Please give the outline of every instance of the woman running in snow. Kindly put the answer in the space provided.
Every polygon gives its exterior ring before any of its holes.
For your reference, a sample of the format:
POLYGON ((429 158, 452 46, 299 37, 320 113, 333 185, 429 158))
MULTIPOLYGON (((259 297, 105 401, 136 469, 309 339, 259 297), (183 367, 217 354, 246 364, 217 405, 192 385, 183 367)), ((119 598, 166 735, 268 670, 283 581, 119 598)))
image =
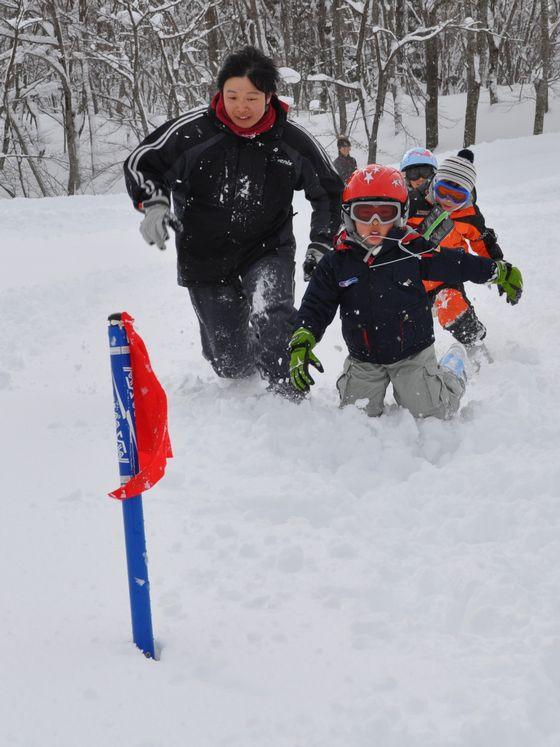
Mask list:
POLYGON ((292 227, 292 202, 294 190, 303 190, 312 207, 311 238, 303 270, 309 275, 324 252, 329 249, 340 221, 340 201, 343 185, 321 145, 300 126, 287 121, 287 107, 275 94, 280 75, 272 60, 254 48, 247 47, 228 56, 218 75, 218 91, 209 106, 193 110, 159 127, 129 156, 124 167, 127 188, 136 208, 146 215, 139 228, 146 241, 164 250, 171 221, 170 199, 179 222, 176 238, 179 284, 187 287, 199 322, 203 354, 220 377, 244 378, 260 370, 274 392, 294 396, 288 380, 287 342, 294 327, 294 266, 295 242, 292 227))
POLYGON ((342 406, 367 399, 366 413, 375 417, 383 412, 386 388, 392 383, 396 401, 417 417, 449 418, 457 410, 466 385, 465 349, 456 342, 437 364, 434 348, 434 331, 429 299, 422 281, 430 279, 456 285, 469 281, 480 283, 494 282, 511 298, 520 298, 522 284, 520 271, 506 263, 443 249, 437 253, 422 237, 412 238, 406 228, 408 213, 408 190, 403 176, 394 168, 373 164, 355 172, 344 190, 342 211, 345 229, 336 240, 335 251, 325 255, 314 272, 298 313, 298 327, 290 342, 290 371, 292 384, 300 391, 308 391, 313 382, 308 366, 323 370, 313 351, 339 307, 343 334, 349 353, 337 385, 342 406))

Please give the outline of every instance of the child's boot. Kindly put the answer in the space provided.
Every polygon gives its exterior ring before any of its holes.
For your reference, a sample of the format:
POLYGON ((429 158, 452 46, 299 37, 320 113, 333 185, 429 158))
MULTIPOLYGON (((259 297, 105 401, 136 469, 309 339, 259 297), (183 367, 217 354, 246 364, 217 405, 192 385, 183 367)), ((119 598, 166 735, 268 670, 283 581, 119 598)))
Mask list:
POLYGON ((439 362, 440 367, 447 369, 453 373, 462 383, 465 388, 467 380, 467 353, 464 346, 458 342, 454 342, 442 357, 439 362))

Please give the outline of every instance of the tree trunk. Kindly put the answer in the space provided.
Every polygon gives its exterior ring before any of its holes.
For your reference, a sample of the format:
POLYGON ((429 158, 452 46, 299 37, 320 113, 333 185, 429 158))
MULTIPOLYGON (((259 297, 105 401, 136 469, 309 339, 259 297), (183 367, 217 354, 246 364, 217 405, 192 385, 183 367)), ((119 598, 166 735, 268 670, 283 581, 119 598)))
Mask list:
POLYGON ((94 109, 92 91, 91 92, 89 65, 86 54, 81 58, 81 62, 83 77, 83 92, 88 122, 90 158, 92 177, 96 172, 95 162, 95 146, 97 127, 96 117, 94 109))
MULTIPOLYGON (((425 43, 425 64, 426 86, 425 125, 425 141, 427 149, 434 150, 439 142, 439 115, 438 111, 439 97, 439 42, 437 37, 433 37, 425 43)), ((436 23, 436 13, 433 9, 426 17, 426 23, 430 26, 436 23)))
MULTIPOLYGON (((13 109, 8 109, 5 114, 10 119, 10 125, 14 132, 18 140, 20 147, 22 153, 26 156, 30 155, 28 150, 26 137, 20 122, 16 113, 13 109)), ((49 192, 40 172, 37 160, 32 158, 26 158, 27 164, 32 172, 43 197, 49 196, 49 192)), ((18 159, 18 166, 20 174, 20 180, 24 196, 27 196, 25 189, 25 184, 21 167, 21 159, 18 159)))
POLYGON ((64 127, 68 150, 68 163, 69 169, 67 187, 67 194, 72 195, 77 193, 81 184, 79 149, 79 137, 76 126, 74 100, 70 72, 70 66, 65 44, 63 31, 54 0, 51 0, 48 4, 55 34, 57 40, 61 66, 64 72, 60 77, 63 93, 63 99, 64 105, 63 109, 64 127))
POLYGON ((257 5, 257 0, 250 0, 249 7, 250 5, 250 16, 254 25, 256 37, 255 44, 266 56, 270 55, 266 36, 262 27, 261 22, 262 15, 260 10, 257 5))
POLYGON ((374 116, 368 146, 368 163, 374 163, 377 157, 378 133, 380 123, 383 111, 388 84, 388 78, 390 63, 383 67, 378 35, 376 33, 375 38, 375 47, 377 60, 378 76, 377 82, 378 86, 375 101, 374 116))
POLYGON ((365 44, 365 36, 368 23, 368 19, 370 4, 370 0, 365 0, 361 19, 355 58, 356 62, 357 78, 361 86, 358 92, 359 103, 367 139, 369 143, 371 137, 368 124, 365 100, 366 98, 364 94, 365 90, 364 79, 365 81, 364 58, 363 52, 365 44))
MULTIPOLYGON (((342 30, 342 14, 343 12, 341 0, 333 0, 332 9, 333 35, 333 54, 335 78, 339 79, 343 79, 344 75, 343 62, 343 56, 344 42, 342 30)), ((346 104, 346 91, 344 87, 339 85, 335 85, 336 96, 339 115, 339 125, 338 129, 339 133, 346 133, 348 126, 346 104)))
POLYGON ((283 40, 283 61, 285 66, 290 66, 292 49, 292 25, 291 0, 284 0, 280 4, 281 29, 283 40))
MULTIPOLYGON (((396 56, 395 67, 395 75, 391 84, 391 89, 393 100, 394 122, 394 132, 396 136, 403 131, 402 108, 402 91, 404 76, 404 51, 399 51, 396 56)), ((405 35, 405 0, 396 0, 395 7, 395 30, 397 40, 401 40, 405 35)))
POLYGON ((168 82, 168 86, 165 86, 168 99, 168 118, 171 119, 179 116, 181 111, 181 106, 177 96, 177 91, 178 83, 174 75, 172 64, 167 55, 163 41, 158 34, 158 41, 160 48, 161 61, 165 70, 168 82))
POLYGON ((543 65, 543 79, 545 83, 545 90, 543 94, 545 99, 545 114, 549 109, 549 89, 550 61, 550 50, 551 46, 549 32, 549 16, 547 0, 541 0, 541 14, 540 18, 541 38, 541 45, 543 65))
POLYGON ((216 76, 219 68, 220 60, 220 56, 218 46, 218 33, 217 29, 218 25, 218 18, 215 4, 212 3, 208 5, 205 16, 205 22, 207 33, 208 57, 211 71, 213 76, 216 76))
POLYGON ((546 94, 547 82, 540 76, 534 83, 536 94, 536 99, 534 123, 533 134, 536 135, 542 134, 544 129, 544 118, 546 110, 546 94))
MULTIPOLYGON (((10 142, 9 111, 10 100, 9 93, 11 85, 11 81, 14 74, 19 29, 16 27, 15 35, 12 49, 4 80, 4 87, 3 108, 5 113, 4 120, 4 128, 1 153, 3 154, 8 153, 10 142)), ((4 167, 5 159, 0 157, 0 172, 4 167)))
MULTIPOLYGON (((464 147, 468 147, 476 142, 476 133, 477 113, 481 86, 480 65, 481 61, 477 41, 477 34, 467 30, 467 95, 463 143, 464 147)), ((465 4, 465 9, 466 15, 475 18, 474 9, 474 4, 468 0, 465 4)))
POLYGON ((384 70, 380 75, 378 81, 378 88, 376 97, 374 114, 368 147, 368 163, 375 163, 377 158, 378 136, 379 125, 380 125, 387 89, 387 78, 384 70))
POLYGON ((542 134, 544 129, 544 118, 545 114, 548 110, 548 82, 550 62, 550 41, 548 25, 548 4, 547 0, 540 0, 540 31, 541 43, 540 47, 541 51, 541 69, 539 77, 534 82, 536 93, 535 115, 534 122, 533 134, 542 134))
POLYGON ((490 0, 486 10, 485 26, 489 29, 486 34, 488 47, 488 60, 487 83, 490 105, 499 103, 497 80, 498 66, 501 41, 497 34, 494 10, 495 0, 490 0))
POLYGON ((492 105, 499 103, 498 89, 497 84, 497 76, 499 56, 500 46, 493 34, 488 34, 489 53, 488 70, 488 79, 487 77, 490 103, 492 105))

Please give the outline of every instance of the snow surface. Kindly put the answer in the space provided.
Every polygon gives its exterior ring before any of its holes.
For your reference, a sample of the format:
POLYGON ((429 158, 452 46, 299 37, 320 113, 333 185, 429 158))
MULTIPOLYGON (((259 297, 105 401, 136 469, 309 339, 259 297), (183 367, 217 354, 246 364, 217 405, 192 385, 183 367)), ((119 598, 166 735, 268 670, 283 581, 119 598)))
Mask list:
MULTIPOLYGON (((506 305, 493 288, 472 287, 471 296, 489 329, 488 344, 494 358, 472 381, 457 419, 419 422, 392 404, 381 419, 369 419, 354 407, 339 411, 334 387, 344 356, 338 318, 316 350, 325 367, 310 400, 298 407, 267 394, 259 381, 231 384, 217 379, 200 355, 197 325, 185 291, 175 284, 175 254, 144 245, 137 230, 139 219, 124 195, 0 201, 0 231, 3 271, 0 277, 0 395, 3 491, 0 554, 2 572, 0 714, 0 745, 108 747, 556 747, 560 742, 560 505, 558 346, 560 134, 548 134, 476 146, 479 201, 507 256, 524 270, 525 294, 517 308, 506 305), (108 314, 123 309, 134 315, 169 397, 171 433, 175 454, 165 479, 144 499, 158 662, 144 660, 131 643, 120 506, 105 495, 118 484, 106 320, 108 314)), ((300 262, 307 242, 309 210, 299 194, 296 219, 300 262)), ((437 348, 442 353, 451 338, 439 330, 437 348)), ((304 290, 299 264, 296 291, 304 290)))

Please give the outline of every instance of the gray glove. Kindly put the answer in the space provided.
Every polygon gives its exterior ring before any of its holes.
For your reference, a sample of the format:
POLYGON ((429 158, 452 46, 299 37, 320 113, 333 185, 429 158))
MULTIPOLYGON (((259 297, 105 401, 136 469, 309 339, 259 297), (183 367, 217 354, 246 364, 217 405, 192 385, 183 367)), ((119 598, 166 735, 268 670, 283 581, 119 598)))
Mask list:
POLYGON ((330 251, 330 247, 328 245, 317 242, 311 242, 308 247, 303 264, 304 280, 305 282, 309 282, 312 274, 320 260, 326 252, 330 251))
POLYGON ((424 219, 416 229, 422 236, 427 241, 431 244, 436 247, 449 235, 454 228, 454 221, 449 217, 449 213, 445 211, 437 204, 428 215, 424 219))
POLYGON ((143 202, 142 206, 146 215, 140 225, 140 231, 145 241, 150 245, 156 245, 161 251, 166 249, 165 243, 169 236, 167 228, 171 215, 169 202, 167 197, 156 197, 147 201, 143 202))

